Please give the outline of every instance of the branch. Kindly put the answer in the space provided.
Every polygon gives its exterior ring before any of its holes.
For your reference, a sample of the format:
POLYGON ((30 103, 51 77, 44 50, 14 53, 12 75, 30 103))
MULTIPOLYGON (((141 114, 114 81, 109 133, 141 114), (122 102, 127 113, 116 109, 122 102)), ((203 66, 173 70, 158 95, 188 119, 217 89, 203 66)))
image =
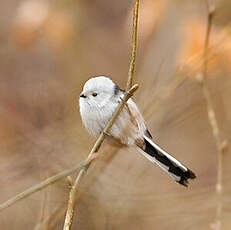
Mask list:
MULTIPOLYGON (((129 99, 138 88, 138 84, 135 84, 130 90, 126 92, 123 98, 117 108, 112 117, 107 124, 103 131, 98 138, 93 147, 87 159, 92 161, 92 158, 94 161, 95 157, 95 154, 99 149, 101 145, 105 138, 105 134, 108 133, 108 132, 119 115, 128 99, 129 99)), ((69 196, 68 205, 65 220, 63 229, 65 230, 69 230, 71 227, 73 218, 75 203, 75 196, 78 189, 78 186, 85 173, 89 167, 91 163, 86 167, 82 168, 77 177, 70 191, 69 196)))
POLYGON ((208 87, 206 82, 207 78, 208 53, 208 50, 210 38, 212 23, 215 12, 215 8, 214 5, 209 4, 209 0, 206 0, 206 4, 208 13, 208 20, 207 24, 205 40, 203 54, 203 66, 201 84, 202 85, 203 93, 207 103, 207 109, 208 117, 213 134, 216 143, 217 149, 217 157, 218 161, 217 170, 217 175, 216 192, 218 196, 218 201, 217 205, 215 229, 219 230, 220 228, 221 230, 221 218, 223 206, 221 201, 223 186, 222 188, 223 174, 223 168, 224 154, 227 143, 226 140, 222 140, 219 127, 217 120, 216 115, 213 104, 211 95, 208 87))
MULTIPOLYGON (((135 0, 133 14, 133 18, 132 39, 132 45, 131 56, 128 75, 127 86, 125 94, 109 122, 107 124, 103 131, 98 138, 90 153, 88 157, 88 159, 94 158, 94 154, 98 151, 105 137, 105 135, 110 129, 118 116, 122 110, 126 102, 133 94, 138 88, 137 84, 133 86, 132 87, 135 65, 136 57, 137 35, 138 14, 139 4, 139 0, 135 0)), ((69 197, 67 210, 64 225, 63 230, 70 230, 72 224, 75 205, 75 198, 80 182, 88 168, 89 167, 84 167, 79 173, 69 194, 69 197)))
POLYGON ((63 171, 53 176, 48 178, 40 183, 33 186, 21 193, 1 204, 0 205, 0 211, 1 211, 6 208, 23 199, 29 196, 34 193, 39 191, 44 188, 50 185, 67 176, 84 167, 86 167, 89 165, 90 161, 88 159, 69 169, 63 171))
POLYGON ((129 69, 128 76, 127 86, 126 90, 129 90, 132 86, 133 79, 135 66, 136 56, 137 38, 138 19, 139 1, 140 0, 135 0, 133 10, 133 21, 132 36, 131 53, 129 69))
POLYGON ((138 84, 136 84, 127 92, 126 92, 123 99, 120 103, 115 112, 113 116, 105 128, 103 134, 102 132, 92 149, 87 159, 88 160, 83 161, 79 164, 69 169, 63 171, 55 175, 48 178, 40 183, 35 185, 4 202, 0 204, 0 211, 1 211, 6 208, 9 207, 15 203, 33 194, 34 193, 39 191, 63 178, 68 176, 76 171, 80 169, 84 169, 84 171, 86 170, 94 159, 93 155, 96 151, 97 152, 105 137, 105 133, 110 129, 117 117, 123 108, 124 104, 133 94, 138 88, 138 84))
POLYGON ((215 6, 211 7, 208 1, 209 0, 204 1, 206 2, 207 12, 208 10, 207 23, 206 32, 204 45, 203 54, 203 81, 205 81, 207 76, 207 72, 208 56, 208 49, 210 40, 210 36, 211 32, 212 22, 215 12, 215 6))
MULTIPOLYGON (((37 192, 71 174, 80 169, 82 169, 77 177, 73 186, 70 192, 69 203, 74 200, 74 196, 81 178, 87 170, 91 163, 95 159, 94 155, 100 147, 105 137, 105 133, 110 129, 117 117, 122 110, 126 101, 129 99, 138 88, 137 83, 135 85, 127 90, 122 101, 121 101, 111 119, 108 123, 104 130, 100 135, 92 149, 87 159, 79 164, 69 169, 63 171, 53 176, 48 178, 40 183, 35 185, 4 202, 0 206, 0 211, 31 195, 36 192, 37 192)), ((133 25, 133 33, 131 62, 130 64, 128 82, 130 82, 126 85, 132 85, 135 64, 136 50, 137 29, 138 11, 138 6, 139 0, 136 0, 134 14, 135 19, 133 25)), ((71 206, 68 206, 67 214, 66 218, 67 220, 69 216, 69 222, 70 220, 69 228, 71 225, 73 213, 71 215, 71 209, 74 210, 74 201, 71 206)))

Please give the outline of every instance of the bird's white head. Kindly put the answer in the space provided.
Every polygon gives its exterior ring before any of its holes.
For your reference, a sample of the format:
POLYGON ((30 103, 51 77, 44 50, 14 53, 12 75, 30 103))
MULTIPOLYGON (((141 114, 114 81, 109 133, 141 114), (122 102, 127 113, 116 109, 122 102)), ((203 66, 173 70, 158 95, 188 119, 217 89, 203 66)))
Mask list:
POLYGON ((83 90, 80 95, 79 101, 80 105, 80 107, 83 106, 94 108, 98 108, 98 109, 104 106, 105 106, 113 100, 115 95, 118 94, 119 89, 117 85, 109 78, 105 76, 98 76, 96 77, 90 78, 84 85, 83 90))

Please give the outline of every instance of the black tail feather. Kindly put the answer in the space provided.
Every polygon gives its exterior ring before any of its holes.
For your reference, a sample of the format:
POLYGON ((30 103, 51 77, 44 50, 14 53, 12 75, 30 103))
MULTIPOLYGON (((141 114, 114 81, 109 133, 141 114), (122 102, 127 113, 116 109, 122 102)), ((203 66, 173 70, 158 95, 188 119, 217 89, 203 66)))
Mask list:
POLYGON ((187 186, 188 182, 188 179, 192 179, 196 178, 196 175, 190 170, 163 150, 149 139, 149 138, 145 136, 144 138, 145 142, 145 147, 144 145, 143 151, 147 153, 149 156, 147 158, 156 163, 163 169, 180 184, 187 186))

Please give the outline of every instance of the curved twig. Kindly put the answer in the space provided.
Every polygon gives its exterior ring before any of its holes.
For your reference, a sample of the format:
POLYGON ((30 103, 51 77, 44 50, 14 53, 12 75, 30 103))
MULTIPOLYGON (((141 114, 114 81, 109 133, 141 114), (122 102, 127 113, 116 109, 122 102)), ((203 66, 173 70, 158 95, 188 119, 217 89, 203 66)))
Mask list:
MULTIPOLYGON (((123 98, 117 108, 112 117, 98 138, 89 155, 88 156, 88 160, 92 160, 91 161, 95 159, 94 155, 99 149, 101 145, 105 138, 105 133, 107 133, 122 110, 124 106, 126 101, 131 97, 132 97, 133 93, 138 89, 138 85, 136 83, 130 90, 126 92, 123 98)), ((88 166, 81 169, 70 191, 69 196, 68 205, 63 229, 65 230, 69 230, 71 227, 73 218, 75 203, 75 199, 76 193, 79 187, 80 182, 91 163, 90 162, 88 166)))
POLYGON ((31 195, 36 192, 37 192, 50 185, 67 176, 71 174, 88 165, 90 161, 88 160, 86 161, 84 161, 77 165, 69 169, 63 171, 53 176, 48 178, 40 183, 33 186, 19 194, 12 198, 11 198, 0 205, 0 211, 1 211, 6 208, 23 199, 31 195))
MULTIPOLYGON (((105 137, 105 133, 108 133, 114 122, 122 110, 126 101, 131 97, 132 97, 133 93, 138 89, 138 85, 136 85, 132 86, 133 79, 135 66, 136 56, 137 33, 138 18, 139 0, 135 0, 133 14, 133 18, 132 39, 132 46, 130 63, 128 75, 127 86, 125 94, 109 122, 107 124, 105 128, 98 138, 90 153, 88 157, 88 159, 94 158, 94 154, 98 151, 105 137)), ((84 167, 79 173, 70 191, 69 196, 68 205, 65 220, 63 230, 70 230, 72 223, 74 213, 75 201, 76 192, 77 192, 80 182, 88 168, 89 167, 84 167)))

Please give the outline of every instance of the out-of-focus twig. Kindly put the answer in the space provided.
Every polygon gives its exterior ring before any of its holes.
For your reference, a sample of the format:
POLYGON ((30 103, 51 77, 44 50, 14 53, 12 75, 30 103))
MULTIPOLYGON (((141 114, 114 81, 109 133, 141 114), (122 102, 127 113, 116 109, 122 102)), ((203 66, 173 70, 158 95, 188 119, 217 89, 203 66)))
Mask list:
POLYGON ((89 164, 91 160, 92 159, 88 159, 71 168, 63 171, 55 175, 48 178, 40 183, 33 186, 19 194, 12 198, 1 204, 0 205, 0 211, 1 211, 6 208, 23 199, 29 196, 34 193, 39 191, 48 186, 69 175, 79 170, 84 167, 87 167, 89 164))
POLYGON ((214 108, 210 92, 206 81, 207 79, 207 73, 208 57, 209 43, 211 31, 213 17, 214 17, 215 10, 215 6, 209 3, 209 0, 205 0, 206 4, 208 13, 208 19, 204 46, 203 57, 203 64, 202 75, 200 80, 203 91, 203 93, 207 103, 207 107, 208 117, 212 130, 214 138, 216 142, 217 150, 217 175, 216 192, 218 196, 218 200, 216 214, 216 222, 214 227, 216 230, 220 230, 221 228, 222 203, 222 199, 221 201, 223 189, 222 183, 223 179, 223 163, 224 153, 227 143, 227 141, 222 139, 214 108))
MULTIPOLYGON (((43 195, 42 198, 40 213, 39 220, 38 219, 38 224, 36 225, 35 226, 34 230, 38 230, 40 229, 39 227, 43 221, 45 217, 45 214, 47 206, 48 194, 46 190, 44 190, 42 194, 43 195)), ((40 177, 42 181, 43 178, 43 174, 42 176, 43 169, 42 171, 40 167, 40 177)), ((40 162, 39 163, 41 166, 40 162)))
MULTIPOLYGON (((215 9, 215 7, 210 5, 208 1, 208 0, 205 1, 207 7, 208 15, 206 31, 205 39, 203 53, 203 79, 202 83, 205 83, 207 75, 208 55, 208 51, 210 39, 211 30, 213 17, 214 17, 215 9)), ((202 84, 205 85, 206 87, 206 84, 202 84)))
MULTIPOLYGON (((138 89, 138 85, 136 84, 132 87, 134 74, 136 55, 137 31, 138 18, 139 0, 135 0, 134 4, 133 17, 132 39, 132 46, 130 63, 128 76, 127 85, 126 91, 123 98, 117 108, 112 117, 107 124, 103 131, 98 138, 90 153, 88 157, 88 159, 94 158, 94 154, 96 154, 105 138, 105 134, 109 131, 115 121, 122 110, 125 104, 130 97, 132 97, 133 93, 138 89)), ((89 167, 84 167, 79 173, 69 194, 69 198, 67 210, 64 225, 63 230, 70 230, 72 224, 76 197, 76 193, 78 189, 80 182, 88 168, 89 167)))
POLYGON ((57 226, 59 222, 63 217, 65 214, 66 207, 66 203, 63 204, 55 210, 47 220, 46 224, 47 228, 46 230, 58 229, 57 228, 57 226))
MULTIPOLYGON (((58 224, 57 223, 61 218, 64 214, 66 208, 66 204, 64 203, 63 203, 57 207, 56 208, 51 214, 43 217, 43 219, 40 219, 40 223, 36 226, 35 230, 46 230, 56 228, 54 227, 58 224)), ((69 187, 70 189, 73 184, 73 181, 70 175, 66 177, 68 184, 69 187)))
POLYGON ((46 190, 43 190, 43 196, 41 206, 40 214, 38 224, 37 223, 34 229, 35 230, 40 230, 41 222, 42 224, 45 217, 45 215, 47 204, 47 202, 48 198, 47 200, 48 195, 46 190))
POLYGON ((136 56, 137 38, 138 19, 139 5, 139 0, 135 0, 133 10, 133 20, 132 37, 131 52, 130 63, 128 75, 127 88, 125 89, 129 90, 132 86, 133 79, 135 67, 136 56))
POLYGON ((57 222, 62 218, 60 217, 64 215, 64 213, 66 205, 67 204, 63 203, 57 207, 56 208, 52 213, 48 216, 37 226, 36 230, 46 230, 50 229, 48 230, 54 229, 54 228, 57 224, 57 222))

